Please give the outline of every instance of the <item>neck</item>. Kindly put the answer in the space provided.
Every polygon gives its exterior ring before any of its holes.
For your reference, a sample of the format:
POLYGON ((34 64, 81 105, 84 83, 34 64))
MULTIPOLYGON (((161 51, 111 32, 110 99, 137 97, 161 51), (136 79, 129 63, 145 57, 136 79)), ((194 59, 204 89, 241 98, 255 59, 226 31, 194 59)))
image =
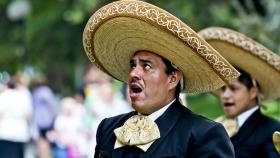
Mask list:
POLYGON ((258 105, 255 99, 250 102, 248 108, 244 111, 246 111, 255 107, 258 106, 258 105))
POLYGON ((149 115, 161 109, 167 105, 175 99, 175 97, 172 97, 167 99, 159 106, 158 106, 154 109, 148 112, 147 112, 142 111, 144 112, 137 111, 144 115, 149 115))

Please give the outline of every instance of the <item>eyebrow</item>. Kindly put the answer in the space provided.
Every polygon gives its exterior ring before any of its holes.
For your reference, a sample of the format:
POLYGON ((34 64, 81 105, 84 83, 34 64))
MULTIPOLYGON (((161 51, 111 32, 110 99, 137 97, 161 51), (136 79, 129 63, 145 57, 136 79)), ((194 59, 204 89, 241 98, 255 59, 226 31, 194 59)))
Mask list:
MULTIPOLYGON (((152 64, 153 63, 149 60, 145 59, 140 59, 138 60, 142 63, 148 63, 152 64)), ((134 62, 134 60, 132 58, 130 61, 130 64, 133 64, 134 62)))
POLYGON ((140 59, 140 62, 145 63, 151 63, 152 65, 152 62, 150 60, 140 59))

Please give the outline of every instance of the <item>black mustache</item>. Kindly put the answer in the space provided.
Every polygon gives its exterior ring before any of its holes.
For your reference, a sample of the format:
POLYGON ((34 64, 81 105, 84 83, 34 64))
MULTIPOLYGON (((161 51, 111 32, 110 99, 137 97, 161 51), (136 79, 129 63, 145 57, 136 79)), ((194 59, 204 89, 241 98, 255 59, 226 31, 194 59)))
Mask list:
POLYGON ((137 78, 132 78, 131 82, 130 80, 130 85, 133 84, 138 84, 136 85, 140 86, 141 89, 145 88, 144 87, 142 84, 142 82, 141 84, 137 78))

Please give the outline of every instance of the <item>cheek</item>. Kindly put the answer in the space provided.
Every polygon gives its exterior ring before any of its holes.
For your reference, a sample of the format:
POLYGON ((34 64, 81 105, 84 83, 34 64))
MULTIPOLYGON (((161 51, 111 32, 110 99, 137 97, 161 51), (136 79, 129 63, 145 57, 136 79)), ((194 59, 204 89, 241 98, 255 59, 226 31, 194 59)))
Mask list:
POLYGON ((148 78, 147 78, 146 82, 147 80, 147 84, 151 85, 149 86, 157 87, 159 88, 167 83, 167 77, 156 73, 157 74, 152 75, 148 78))
POLYGON ((146 88, 145 88, 147 93, 157 93, 159 90, 160 92, 163 87, 159 81, 155 79, 152 79, 148 82, 146 82, 146 88))
POLYGON ((152 95, 152 93, 157 93, 154 95, 158 95, 158 94, 166 91, 166 87, 168 86, 168 77, 165 73, 164 75, 165 72, 157 71, 152 72, 154 73, 150 73, 150 74, 143 77, 145 85, 145 93, 152 95))
POLYGON ((242 107, 247 103, 248 97, 246 94, 242 94, 244 95, 240 95, 236 96, 235 100, 238 106, 242 107))

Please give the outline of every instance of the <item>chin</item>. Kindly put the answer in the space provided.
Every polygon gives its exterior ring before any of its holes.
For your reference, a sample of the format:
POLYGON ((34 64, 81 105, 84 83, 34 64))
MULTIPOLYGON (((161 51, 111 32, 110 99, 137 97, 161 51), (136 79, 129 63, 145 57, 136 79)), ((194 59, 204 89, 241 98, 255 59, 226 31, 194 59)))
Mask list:
POLYGON ((136 111, 142 114, 149 114, 149 110, 147 108, 146 109, 144 105, 141 105, 133 103, 132 102, 132 106, 135 110, 136 111))
POLYGON ((232 118, 236 117, 238 115, 234 114, 226 114, 227 117, 232 118))
POLYGON ((141 108, 142 110, 141 106, 137 105, 139 104, 132 103, 133 110, 134 108, 137 112, 141 112, 142 111, 141 108))

